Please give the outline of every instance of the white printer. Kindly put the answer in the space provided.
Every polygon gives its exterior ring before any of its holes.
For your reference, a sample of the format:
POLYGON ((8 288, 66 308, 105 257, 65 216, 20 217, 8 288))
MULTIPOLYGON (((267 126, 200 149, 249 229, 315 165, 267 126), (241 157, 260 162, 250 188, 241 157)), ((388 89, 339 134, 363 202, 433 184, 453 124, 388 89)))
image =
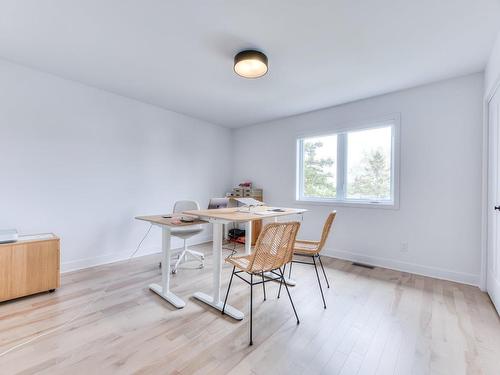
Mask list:
POLYGON ((4 243, 15 242, 18 240, 18 234, 17 230, 13 229, 0 229, 0 243, 4 243))

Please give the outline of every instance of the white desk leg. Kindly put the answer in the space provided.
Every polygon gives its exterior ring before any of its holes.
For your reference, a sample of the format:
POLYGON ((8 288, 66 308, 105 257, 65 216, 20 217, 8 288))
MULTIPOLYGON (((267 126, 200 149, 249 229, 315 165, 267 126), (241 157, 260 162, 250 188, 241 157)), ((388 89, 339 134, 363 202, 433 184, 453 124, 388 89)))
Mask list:
MULTIPOLYGON (((270 272, 266 272, 265 274, 264 272, 264 276, 270 279, 275 279, 273 280, 279 281, 279 279, 277 276, 270 272)), ((284 278, 287 285, 291 286, 295 286, 296 285, 296 281, 285 276, 285 278, 284 278)), ((274 222, 278 222, 278 217, 274 217, 274 222)))
POLYGON ((150 284, 149 288, 156 293, 161 297, 173 305, 177 308, 181 308, 185 307, 185 302, 180 298, 174 294, 169 290, 170 282, 170 261, 171 239, 170 228, 167 226, 162 226, 162 278, 161 285, 155 284, 150 284))
MULTIPOLYGON (((222 311, 223 306, 223 302, 221 299, 221 284, 222 258, 222 238, 223 224, 219 223, 213 223, 213 286, 212 297, 202 292, 198 292, 194 294, 195 298, 211 306, 220 311, 222 311)), ((244 314, 227 303, 224 312, 235 319, 240 320, 244 319, 244 314)))
POLYGON ((245 254, 248 255, 251 253, 252 232, 252 221, 249 221, 245 223, 245 254))

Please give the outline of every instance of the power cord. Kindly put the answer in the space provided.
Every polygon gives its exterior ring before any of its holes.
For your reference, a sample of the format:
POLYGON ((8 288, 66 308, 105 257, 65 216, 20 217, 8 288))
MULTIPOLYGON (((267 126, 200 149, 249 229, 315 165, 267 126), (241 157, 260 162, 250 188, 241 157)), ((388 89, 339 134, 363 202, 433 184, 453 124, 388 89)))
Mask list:
POLYGON ((143 237, 132 254, 131 254, 127 260, 128 261, 132 258, 133 258, 136 253, 137 253, 140 248, 142 244, 149 234, 153 226, 151 223, 148 229, 143 237))
MULTIPOLYGON (((21 343, 15 345, 5 351, 0 353, 0 358, 7 354, 13 351, 37 340, 43 337, 62 329, 80 317, 85 313, 100 299, 107 293, 109 287, 107 287, 94 299, 89 302, 83 309, 72 318, 58 326, 54 328, 48 330, 36 336, 21 343)), ((139 243, 134 251, 126 260, 127 265, 130 261, 139 250, 142 244, 149 234, 153 226, 151 223, 145 234, 139 243)), ((113 281, 109 284, 112 285, 113 281)), ((118 280, 116 279, 111 281, 118 280)))
MULTIPOLYGON (((227 257, 231 257, 237 253, 236 248, 237 244, 236 241, 232 240, 234 241, 228 240, 230 241, 228 242, 233 244, 233 246, 232 248, 225 246, 221 247, 225 250, 227 250, 231 251, 231 254, 227 257)), ((232 227, 233 231, 236 227, 235 223, 233 221, 232 225, 233 229, 232 227)))

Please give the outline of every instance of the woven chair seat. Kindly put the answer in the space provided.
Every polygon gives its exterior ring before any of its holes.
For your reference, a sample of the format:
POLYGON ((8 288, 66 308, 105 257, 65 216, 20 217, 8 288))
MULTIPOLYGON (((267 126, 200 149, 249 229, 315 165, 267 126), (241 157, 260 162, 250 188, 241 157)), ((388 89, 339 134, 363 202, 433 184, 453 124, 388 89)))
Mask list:
POLYGON ((293 250, 294 254, 313 255, 319 253, 320 249, 319 246, 319 242, 313 241, 304 241, 296 240, 293 250))
POLYGON ((240 270, 246 271, 249 267, 253 255, 246 255, 248 256, 228 257, 226 260, 226 262, 231 264, 240 270))

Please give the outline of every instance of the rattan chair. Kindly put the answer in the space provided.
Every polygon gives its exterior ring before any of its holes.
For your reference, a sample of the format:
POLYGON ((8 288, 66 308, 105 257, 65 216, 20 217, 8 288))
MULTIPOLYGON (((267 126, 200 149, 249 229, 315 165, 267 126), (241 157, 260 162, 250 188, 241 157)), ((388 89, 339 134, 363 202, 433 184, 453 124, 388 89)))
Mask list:
MULTIPOLYGON (((263 284, 264 290, 264 301, 266 298, 265 283, 273 280, 264 278, 264 272, 271 272, 275 275, 282 281, 284 280, 284 265, 292 259, 293 247, 300 223, 296 222, 284 222, 280 223, 273 223, 266 225, 258 237, 253 253, 245 256, 228 257, 225 261, 233 266, 232 272, 224 302, 222 313, 223 315, 233 279, 235 275, 250 285, 250 345, 254 344, 253 343, 252 327, 253 323, 253 285, 263 284), (244 272, 250 276, 250 282, 239 274, 244 272), (254 282, 254 276, 258 276, 262 281, 254 282)), ((285 287, 295 315, 298 325, 300 322, 294 305, 286 283, 285 287)))
MULTIPOLYGON (((297 263, 314 265, 324 307, 326 310, 326 305, 321 282, 316 263, 316 258, 318 260, 323 272, 326 282, 328 288, 330 288, 329 282, 324 268, 321 259, 320 253, 324 247, 332 226, 334 220, 336 216, 336 211, 332 211, 328 216, 325 222, 320 241, 310 241, 297 239, 294 244, 293 253, 294 256, 308 257, 312 257, 312 263, 295 260, 291 259, 289 271, 289 278, 291 277, 292 265, 293 263, 297 263)), ((278 293, 278 299, 281 291, 281 280, 280 282, 280 287, 278 293)), ((283 268, 286 269, 286 264, 283 268)))

